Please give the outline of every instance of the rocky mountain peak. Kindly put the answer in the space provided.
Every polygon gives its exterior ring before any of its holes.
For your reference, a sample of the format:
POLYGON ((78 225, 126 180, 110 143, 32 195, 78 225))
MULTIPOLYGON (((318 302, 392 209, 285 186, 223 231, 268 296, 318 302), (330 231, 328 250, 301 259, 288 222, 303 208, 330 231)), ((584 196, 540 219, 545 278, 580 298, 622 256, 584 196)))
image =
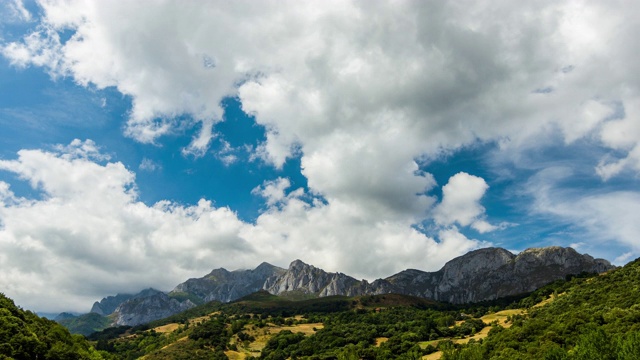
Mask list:
POLYGON ((163 292, 152 288, 148 288, 141 291, 137 294, 132 297, 132 298, 136 299, 137 298, 142 298, 154 296, 160 294, 164 294, 163 292))
POLYGON ((182 302, 170 297, 165 293, 152 289, 147 289, 142 296, 130 299, 122 303, 114 312, 114 321, 116 325, 126 325, 133 326, 146 323, 172 315, 186 310, 196 305, 188 299, 182 302))
POLYGON ((263 288, 273 294, 282 294, 294 292, 318 296, 345 295, 361 295, 369 283, 359 281, 351 277, 341 273, 330 273, 323 270, 307 264, 298 259, 292 262, 286 272, 277 277, 269 279, 263 288))
POLYGON ((257 266, 254 270, 256 272, 260 272, 269 271, 277 267, 271 264, 266 262, 262 262, 261 264, 257 266))
POLYGON ((114 296, 110 296, 103 298, 100 302, 95 302, 92 307, 90 312, 105 316, 110 314, 114 312, 119 305, 133 297, 135 295, 129 294, 118 294, 114 296))
POLYGON ((452 280, 462 278, 480 272, 491 272, 513 261, 516 256, 502 248, 497 248, 491 247, 489 248, 484 248, 472 251, 459 257, 453 259, 445 264, 441 271, 444 273, 444 277, 452 280))
POLYGON ((305 263, 299 259, 297 259, 292 262, 291 262, 289 266, 288 271, 298 271, 311 270, 315 269, 315 267, 311 265, 309 265, 305 263))

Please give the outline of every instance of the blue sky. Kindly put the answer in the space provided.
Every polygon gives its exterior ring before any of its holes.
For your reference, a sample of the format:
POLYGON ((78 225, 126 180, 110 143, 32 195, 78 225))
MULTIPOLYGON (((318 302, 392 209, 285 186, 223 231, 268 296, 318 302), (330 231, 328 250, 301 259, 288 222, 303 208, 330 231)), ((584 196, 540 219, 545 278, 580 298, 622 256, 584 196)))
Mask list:
POLYGON ((621 265, 639 255, 640 98, 637 35, 638 17, 624 1, 613 3, 542 2, 525 5, 499 1, 439 4, 418 2, 239 2, 224 4, 215 2, 43 1, 12 0, 0 7, 0 289, 24 307, 40 311, 85 311, 101 297, 151 287, 167 290, 190 277, 202 276, 214 268, 252 268, 265 261, 284 267, 297 258, 319 267, 369 279, 388 276, 406 268, 436 270, 452 258, 479 247, 498 246, 514 251, 550 245, 568 246, 621 265))

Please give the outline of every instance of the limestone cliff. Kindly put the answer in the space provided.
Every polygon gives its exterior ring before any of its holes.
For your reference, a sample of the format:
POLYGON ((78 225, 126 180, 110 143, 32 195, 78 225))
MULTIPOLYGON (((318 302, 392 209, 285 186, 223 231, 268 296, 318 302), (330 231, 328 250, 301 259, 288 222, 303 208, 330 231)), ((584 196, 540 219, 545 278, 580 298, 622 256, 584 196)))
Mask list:
POLYGON ((113 313, 118 306, 127 300, 135 296, 130 294, 118 294, 114 296, 109 296, 104 298, 99 302, 96 301, 93 305, 90 312, 105 316, 113 313))
POLYGON ((144 296, 132 298, 120 304, 113 313, 115 325, 126 325, 133 326, 146 323, 173 315, 196 306, 189 299, 181 302, 173 298, 169 297, 166 293, 152 289, 144 290, 144 296))
POLYGON ((269 278, 277 277, 284 274, 286 270, 264 262, 253 270, 243 270, 229 271, 222 268, 213 270, 211 273, 201 278, 192 278, 178 285, 172 290, 171 294, 186 294, 193 295, 204 302, 214 301, 228 302, 252 293, 261 290, 266 282, 269 278))
POLYGON ((264 284, 263 289, 277 295, 284 294, 288 292, 296 292, 318 296, 344 295, 349 296, 361 295, 368 292, 368 286, 364 283, 342 273, 330 273, 298 260, 292 262, 287 270, 283 273, 268 279, 264 284))

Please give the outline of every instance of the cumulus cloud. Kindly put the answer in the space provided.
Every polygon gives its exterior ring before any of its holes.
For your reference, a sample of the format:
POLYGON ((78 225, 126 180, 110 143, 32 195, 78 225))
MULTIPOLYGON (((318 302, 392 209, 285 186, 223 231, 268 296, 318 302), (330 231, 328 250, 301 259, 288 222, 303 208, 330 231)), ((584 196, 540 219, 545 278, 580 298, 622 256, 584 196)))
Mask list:
POLYGON ((481 233, 489 232, 497 229, 498 227, 490 224, 483 219, 485 213, 485 209, 480 203, 480 201, 489 187, 483 178, 461 172, 450 178, 448 182, 442 189, 443 199, 435 208, 433 212, 433 216, 436 223, 445 226, 450 226, 457 223, 461 226, 470 226, 481 233))
MULTIPOLYGON (((304 173, 312 190, 331 200, 356 201, 387 216, 423 217, 433 200, 424 195, 434 186, 431 175, 417 171, 416 158, 478 141, 508 141, 514 149, 525 140, 559 127, 568 144, 591 134, 601 138, 603 146, 629 154, 620 159, 603 159, 597 170, 605 180, 626 168, 637 171, 635 145, 640 139, 633 131, 623 139, 613 134, 637 122, 630 110, 611 122, 613 103, 628 111, 640 101, 636 72, 637 15, 626 10, 632 4, 622 1, 611 3, 544 2, 533 4, 516 4, 511 1, 439 3, 406 1, 374 4, 348 1, 300 2, 238 2, 232 4, 164 2, 151 6, 137 2, 40 1, 43 12, 39 27, 22 40, 3 44, 3 55, 18 66, 41 65, 53 74, 69 76, 82 86, 114 87, 134 100, 124 133, 142 142, 151 142, 181 126, 199 124, 200 131, 183 152, 203 157, 211 143, 216 123, 222 120, 221 99, 237 95, 245 111, 267 130, 266 141, 257 148, 257 156, 280 168, 288 157, 301 155, 304 173), (70 29, 74 35, 64 43, 58 33, 70 29)), ((237 158, 221 155, 222 160, 230 164, 237 158)), ((487 230, 486 224, 477 223, 476 229, 487 230)))
POLYGON ((396 159, 406 167, 419 154, 459 146, 479 139, 524 138, 546 129, 549 123, 558 123, 569 143, 600 128, 608 113, 607 104, 618 102, 625 108, 638 102, 638 86, 635 56, 638 15, 627 10, 633 3, 622 1, 611 3, 544 2, 533 4, 515 4, 509 1, 448 3, 410 2, 368 4, 348 1, 302 2, 238 2, 231 4, 185 4, 169 0, 152 6, 137 2, 40 1, 44 15, 37 30, 17 42, 4 43, 2 52, 13 64, 45 66, 52 74, 70 75, 81 85, 114 86, 134 100, 125 133, 142 142, 153 142, 180 124, 175 116, 184 114, 201 124, 201 131, 184 151, 200 155, 209 147, 214 124, 222 119, 219 103, 226 96, 238 95, 246 112, 256 115, 256 121, 268 128, 267 140, 263 145, 263 156, 278 167, 298 147, 306 157, 330 155, 325 147, 346 137, 347 142, 382 131, 370 148, 385 150, 386 140, 406 148, 396 159), (69 28, 75 34, 63 43, 58 34, 69 28))

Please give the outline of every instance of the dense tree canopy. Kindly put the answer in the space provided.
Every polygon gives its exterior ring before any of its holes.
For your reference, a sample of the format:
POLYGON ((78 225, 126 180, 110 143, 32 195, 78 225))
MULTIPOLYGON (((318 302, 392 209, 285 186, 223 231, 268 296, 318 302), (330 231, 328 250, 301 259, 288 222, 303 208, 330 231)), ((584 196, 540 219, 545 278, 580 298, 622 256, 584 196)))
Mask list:
POLYGON ((57 323, 40 317, 29 311, 25 311, 16 306, 13 301, 0 293, 0 359, 23 359, 27 360, 36 359, 66 360, 71 359, 88 359, 95 360, 113 357, 109 354, 96 351, 82 335, 71 335, 67 329, 57 323))

